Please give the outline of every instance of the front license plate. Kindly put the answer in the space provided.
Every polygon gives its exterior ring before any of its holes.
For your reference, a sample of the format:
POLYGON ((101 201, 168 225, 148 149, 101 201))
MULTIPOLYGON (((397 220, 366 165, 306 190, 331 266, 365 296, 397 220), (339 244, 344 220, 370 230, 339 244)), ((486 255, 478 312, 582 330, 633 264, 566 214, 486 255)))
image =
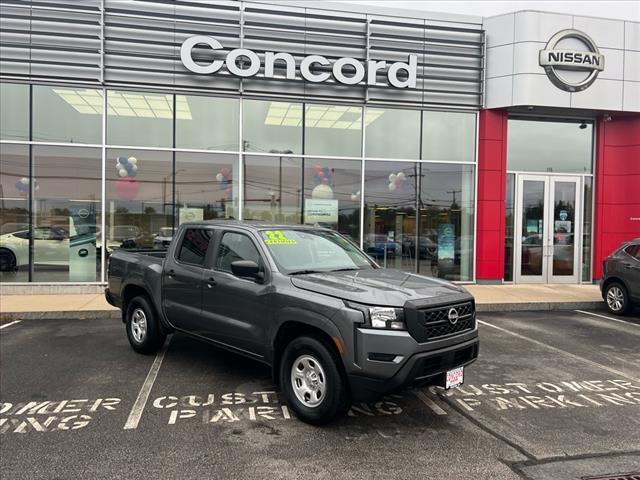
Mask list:
POLYGON ((464 379, 464 367, 460 367, 446 372, 446 379, 445 388, 448 389, 459 386, 463 383, 464 379))

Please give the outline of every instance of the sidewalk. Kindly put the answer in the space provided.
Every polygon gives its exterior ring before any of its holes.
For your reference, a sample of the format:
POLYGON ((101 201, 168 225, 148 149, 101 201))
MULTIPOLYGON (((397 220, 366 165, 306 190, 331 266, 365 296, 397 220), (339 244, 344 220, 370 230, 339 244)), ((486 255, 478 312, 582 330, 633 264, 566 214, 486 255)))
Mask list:
MULTIPOLYGON (((525 311, 538 310, 543 311, 594 308, 604 305, 597 285, 464 285, 476 297, 477 311, 481 312, 498 311, 525 311)), ((0 321, 35 319, 72 318, 77 319, 119 318, 120 314, 119 310, 109 305, 102 294, 60 294, 48 295, 39 294, 35 295, 3 295, 0 301, 0 321)))

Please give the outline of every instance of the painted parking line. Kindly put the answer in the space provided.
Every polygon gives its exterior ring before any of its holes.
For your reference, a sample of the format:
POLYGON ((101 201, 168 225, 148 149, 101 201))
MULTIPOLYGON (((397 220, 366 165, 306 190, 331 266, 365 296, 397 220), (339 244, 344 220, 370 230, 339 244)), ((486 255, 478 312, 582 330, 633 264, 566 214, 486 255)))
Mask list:
POLYGON ((123 429, 137 429, 140 420, 143 412, 148 400, 150 393, 159 371, 167 350, 172 338, 170 335, 162 349, 158 352, 141 388, 123 429))
POLYGON ((429 408, 437 415, 447 415, 447 413, 422 391, 418 389, 415 389, 411 391, 419 400, 429 408))
POLYGON ((601 318, 610 320, 628 325, 632 325, 640 328, 640 324, 637 324, 632 322, 619 319, 599 314, 596 313, 579 310, 575 310, 575 312, 595 316, 601 318))
POLYGON ((531 338, 492 324, 486 322, 481 320, 476 320, 481 324, 495 329, 507 334, 551 350, 568 357, 591 365, 600 369, 602 369, 614 374, 636 382, 640 382, 640 379, 619 370, 601 364, 580 356, 571 353, 561 349, 531 338))
POLYGON ((17 320, 1 325, 0 326, 0 330, 6 328, 10 326, 21 322, 21 320, 17 320))

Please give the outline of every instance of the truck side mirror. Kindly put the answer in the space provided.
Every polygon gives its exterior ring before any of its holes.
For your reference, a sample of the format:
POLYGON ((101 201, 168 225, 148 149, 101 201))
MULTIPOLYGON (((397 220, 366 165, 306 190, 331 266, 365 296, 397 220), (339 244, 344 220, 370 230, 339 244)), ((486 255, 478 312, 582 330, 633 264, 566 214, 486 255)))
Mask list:
POLYGON ((231 270, 233 274, 238 277, 245 278, 252 278, 256 280, 260 281, 264 279, 264 274, 260 271, 260 267, 256 262, 248 260, 239 260, 231 263, 231 270))

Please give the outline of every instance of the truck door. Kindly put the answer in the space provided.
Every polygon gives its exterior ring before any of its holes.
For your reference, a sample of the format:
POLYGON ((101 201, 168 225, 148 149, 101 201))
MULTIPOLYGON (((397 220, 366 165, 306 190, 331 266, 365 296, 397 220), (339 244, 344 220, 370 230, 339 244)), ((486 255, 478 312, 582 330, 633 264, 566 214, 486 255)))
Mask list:
POLYGON ((163 306, 166 317, 174 327, 191 333, 202 334, 202 325, 199 321, 202 305, 202 278, 205 262, 214 232, 211 228, 194 228, 185 228, 182 234, 177 240, 179 242, 174 249, 170 249, 164 264, 162 288, 163 296, 163 306))
POLYGON ((222 234, 215 253, 212 257, 211 269, 205 271, 203 294, 203 320, 206 325, 206 336, 211 339, 262 357, 265 351, 265 327, 271 316, 272 308, 268 301, 269 295, 268 279, 261 283, 248 279, 236 277, 231 271, 231 263, 238 260, 250 260, 255 262, 265 271, 265 263, 254 241, 249 235, 239 231, 225 230, 222 234))

